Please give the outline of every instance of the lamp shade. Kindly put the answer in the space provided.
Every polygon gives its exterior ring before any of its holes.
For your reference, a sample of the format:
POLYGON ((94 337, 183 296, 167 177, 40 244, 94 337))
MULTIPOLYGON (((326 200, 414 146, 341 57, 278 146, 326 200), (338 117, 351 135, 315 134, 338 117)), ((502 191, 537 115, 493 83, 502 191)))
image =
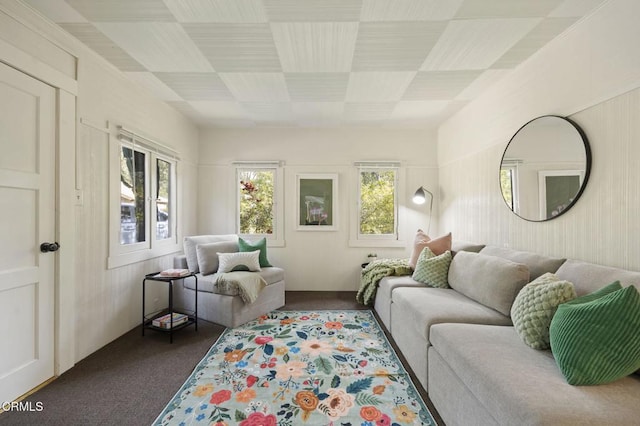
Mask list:
MULTIPOLYGON (((426 201, 426 195, 428 192, 422 187, 421 187, 416 190, 412 200, 414 204, 416 204, 420 205, 425 203, 426 201)), ((431 195, 431 193, 428 194, 431 195)))

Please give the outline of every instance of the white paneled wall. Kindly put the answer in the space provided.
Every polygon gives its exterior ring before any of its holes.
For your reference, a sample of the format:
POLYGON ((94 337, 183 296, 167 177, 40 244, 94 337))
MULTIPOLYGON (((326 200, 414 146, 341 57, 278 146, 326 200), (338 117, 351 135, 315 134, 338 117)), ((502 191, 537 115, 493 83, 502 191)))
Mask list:
MULTIPOLYGON (((269 247, 269 257, 272 264, 285 267, 287 290, 352 291, 358 289, 360 264, 365 261, 367 253, 374 251, 381 257, 408 257, 410 245, 418 227, 426 228, 428 224, 428 206, 414 206, 410 200, 415 190, 421 185, 437 194, 438 182, 435 134, 430 131, 369 129, 290 129, 235 130, 210 130, 202 134, 200 147, 198 227, 199 233, 235 233, 235 199, 233 189, 234 171, 232 163, 239 160, 284 160, 285 200, 285 247, 269 247), (403 227, 401 231, 403 246, 398 248, 366 247, 350 247, 350 215, 355 208, 357 190, 353 163, 360 160, 400 160, 405 168, 405 177, 400 184, 399 207, 403 227), (295 229, 296 177, 297 173, 339 173, 338 231, 333 232, 299 231, 295 229)), ((438 208, 436 199, 431 230, 433 235, 438 235, 438 223, 435 214, 438 208)))
POLYGON ((636 165, 640 159, 640 55, 636 52, 640 29, 635 19, 640 11, 640 3, 630 0, 610 0, 595 14, 577 24, 566 34, 542 49, 508 76, 441 126, 438 145, 441 193, 440 228, 452 231, 455 238, 537 252, 553 256, 574 258, 640 271, 640 228, 637 217, 640 212, 640 170, 636 165), (511 213, 503 201, 499 187, 498 171, 502 153, 510 138, 525 122, 544 114, 568 115, 583 128, 590 143, 593 158, 591 176, 582 196, 570 211, 556 219, 542 223, 528 222, 511 213))

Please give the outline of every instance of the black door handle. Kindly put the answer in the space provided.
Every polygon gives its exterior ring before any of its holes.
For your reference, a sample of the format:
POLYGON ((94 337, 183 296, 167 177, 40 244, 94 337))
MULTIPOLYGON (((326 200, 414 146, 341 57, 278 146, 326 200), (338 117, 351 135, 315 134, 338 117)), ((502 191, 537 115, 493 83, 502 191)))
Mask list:
POLYGON ((59 243, 57 242, 51 243, 45 242, 40 245, 40 251, 44 253, 49 252, 53 252, 57 251, 60 247, 59 243))

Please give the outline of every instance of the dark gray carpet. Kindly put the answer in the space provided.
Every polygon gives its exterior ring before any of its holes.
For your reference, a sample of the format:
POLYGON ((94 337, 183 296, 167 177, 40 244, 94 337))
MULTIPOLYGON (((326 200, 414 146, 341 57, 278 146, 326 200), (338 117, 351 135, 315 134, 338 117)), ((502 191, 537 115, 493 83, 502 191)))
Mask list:
MULTIPOLYGON (((62 425, 66 426, 115 425, 150 425, 181 386, 194 368, 221 334, 225 327, 199 320, 198 332, 191 327, 174 334, 174 344, 169 344, 168 335, 147 330, 143 338, 137 327, 81 361, 54 381, 26 399, 35 407, 36 402, 42 403, 43 411, 19 412, 7 412, 0 414, 0 425, 62 425)), ((355 302, 355 292, 287 292, 285 310, 344 309, 370 309, 355 302)), ((413 380, 438 424, 443 423, 419 383, 413 380)))

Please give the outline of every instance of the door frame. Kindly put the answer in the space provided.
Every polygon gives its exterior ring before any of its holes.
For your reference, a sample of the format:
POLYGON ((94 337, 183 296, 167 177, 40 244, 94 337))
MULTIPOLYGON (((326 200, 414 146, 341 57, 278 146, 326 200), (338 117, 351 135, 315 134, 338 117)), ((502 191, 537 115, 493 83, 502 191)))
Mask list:
POLYGON ((55 162, 55 236, 61 247, 56 255, 54 279, 54 375, 58 376, 74 366, 76 360, 75 311, 75 296, 76 274, 75 270, 76 248, 76 233, 75 229, 76 215, 76 101, 78 90, 76 80, 64 74, 25 52, 0 39, 0 62, 53 87, 56 93, 56 138, 54 142, 55 162))

